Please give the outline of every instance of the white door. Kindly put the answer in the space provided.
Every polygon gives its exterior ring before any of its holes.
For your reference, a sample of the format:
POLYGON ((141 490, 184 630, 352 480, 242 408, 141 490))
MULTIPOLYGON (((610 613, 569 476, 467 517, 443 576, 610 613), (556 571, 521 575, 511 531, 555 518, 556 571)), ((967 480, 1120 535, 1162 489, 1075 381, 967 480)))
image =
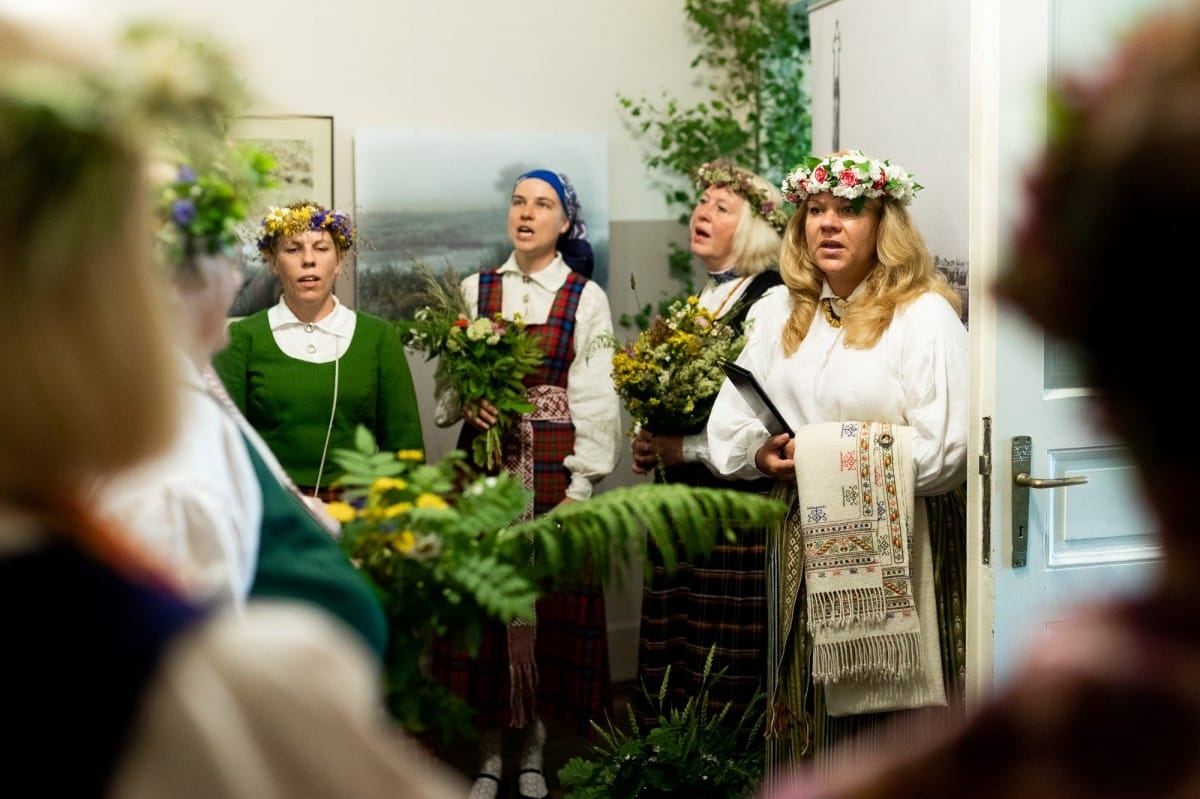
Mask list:
POLYGON ((1005 681, 1018 661, 1021 650, 1035 637, 1051 636, 1069 604, 1093 597, 1132 590, 1151 579, 1158 566, 1152 525, 1140 500, 1122 449, 1093 423, 1089 392, 1076 377, 1076 364, 1069 353, 990 299, 988 287, 1004 257, 1012 225, 1022 210, 1023 172, 1045 138, 1044 89, 1053 72, 1085 65, 1101 54, 1131 19, 1163 0, 975 0, 972 7, 971 256, 971 332, 976 383, 972 390, 974 454, 979 456, 979 474, 969 481, 971 509, 969 604, 974 610, 968 640, 971 697, 978 698, 1005 681), (1027 489, 1028 516, 1013 511, 1022 504, 1013 476, 1017 470, 1042 479, 1085 478, 1086 484, 1027 489), (1014 546, 1024 543, 1027 551, 1014 562, 1014 546))

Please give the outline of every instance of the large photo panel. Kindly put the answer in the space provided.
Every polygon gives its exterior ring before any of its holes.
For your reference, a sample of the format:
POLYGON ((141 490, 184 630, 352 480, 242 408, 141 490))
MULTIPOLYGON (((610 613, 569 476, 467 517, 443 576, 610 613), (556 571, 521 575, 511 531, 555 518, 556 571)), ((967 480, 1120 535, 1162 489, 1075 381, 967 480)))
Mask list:
POLYGON ((460 276, 502 264, 512 250, 507 234, 507 213, 514 181, 522 173, 539 167, 566 174, 577 193, 595 257, 594 280, 607 286, 609 241, 607 138, 602 134, 419 129, 367 129, 355 131, 355 181, 360 242, 357 258, 356 296, 359 309, 390 319, 409 319, 416 310, 411 289, 413 266, 419 262, 436 272, 450 270, 460 276))

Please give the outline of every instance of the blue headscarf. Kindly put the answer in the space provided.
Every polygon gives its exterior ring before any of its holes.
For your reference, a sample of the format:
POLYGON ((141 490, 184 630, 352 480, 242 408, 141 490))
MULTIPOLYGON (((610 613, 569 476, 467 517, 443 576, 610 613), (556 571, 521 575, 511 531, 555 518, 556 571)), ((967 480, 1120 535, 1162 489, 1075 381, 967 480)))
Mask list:
POLYGON ((521 174, 514 182, 514 189, 521 181, 532 178, 544 181, 554 189, 559 198, 570 225, 567 231, 559 236, 556 248, 562 253, 564 261, 573 269, 590 278, 594 268, 594 258, 591 246, 587 239, 587 227, 581 215, 581 207, 575 191, 566 174, 543 169, 535 169, 521 174))

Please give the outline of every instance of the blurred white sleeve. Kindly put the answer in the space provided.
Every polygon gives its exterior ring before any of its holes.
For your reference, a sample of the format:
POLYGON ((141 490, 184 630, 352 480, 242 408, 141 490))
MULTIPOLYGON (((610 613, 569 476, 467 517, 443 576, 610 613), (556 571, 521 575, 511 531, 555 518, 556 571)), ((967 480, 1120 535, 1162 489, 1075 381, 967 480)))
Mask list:
POLYGON ((385 718, 377 669, 366 649, 333 619, 317 609, 292 603, 253 601, 242 618, 223 613, 186 633, 170 647, 155 679, 147 689, 144 705, 112 785, 110 799, 326 799, 330 797, 432 799, 461 799, 468 793, 466 782, 419 747, 385 718))

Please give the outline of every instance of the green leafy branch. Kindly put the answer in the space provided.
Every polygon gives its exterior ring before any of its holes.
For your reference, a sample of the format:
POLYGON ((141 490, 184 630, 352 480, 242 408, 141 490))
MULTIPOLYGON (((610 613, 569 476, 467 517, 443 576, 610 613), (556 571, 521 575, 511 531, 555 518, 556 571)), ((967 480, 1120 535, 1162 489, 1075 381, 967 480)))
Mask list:
MULTIPOLYGON (((677 209, 679 222, 685 225, 696 196, 690 180, 693 170, 704 162, 721 156, 778 184, 790 165, 811 150, 811 115, 805 75, 809 61, 810 44, 807 14, 791 10, 794 4, 783 0, 685 0, 685 12, 691 32, 699 40, 699 52, 689 66, 703 71, 708 97, 689 107, 665 90, 657 100, 617 93, 618 103, 635 135, 649 143, 643 163, 659 176, 654 185, 662 189, 669 208, 677 209)), ((669 275, 683 285, 679 297, 694 293, 690 252, 673 241, 669 246, 669 275)), ((648 304, 634 316, 623 315, 619 323, 644 329, 653 312, 648 304)), ((660 304, 661 310, 677 297, 669 297, 660 304)))
POLYGON ((680 545, 690 559, 710 552, 723 536, 732 538, 743 525, 761 526, 784 516, 786 505, 762 496, 730 490, 647 484, 604 492, 584 502, 567 503, 536 519, 518 522, 532 494, 509 472, 491 476, 477 474, 461 451, 452 451, 439 463, 420 463, 421 452, 380 452, 372 433, 360 426, 353 449, 335 449, 330 456, 343 470, 344 501, 328 504, 329 511, 342 522, 341 547, 375 587, 390 624, 391 640, 386 660, 389 709, 404 727, 414 732, 434 732, 444 739, 471 732, 469 707, 434 682, 419 660, 434 637, 447 639, 476 653, 486 624, 531 617, 535 602, 551 584, 578 580, 589 573, 608 574, 615 563, 645 557, 650 540, 670 559, 680 545))

